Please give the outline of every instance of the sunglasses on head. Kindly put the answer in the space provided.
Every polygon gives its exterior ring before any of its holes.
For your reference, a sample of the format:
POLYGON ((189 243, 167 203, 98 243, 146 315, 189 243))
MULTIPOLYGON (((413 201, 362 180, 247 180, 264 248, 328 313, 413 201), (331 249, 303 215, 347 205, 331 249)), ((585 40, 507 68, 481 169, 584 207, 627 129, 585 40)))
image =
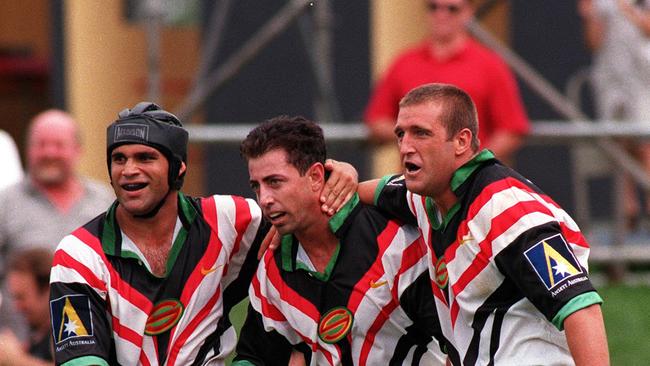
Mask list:
POLYGON ((439 4, 435 2, 427 2, 427 9, 431 12, 435 12, 441 10, 446 10, 451 14, 455 14, 459 13, 461 9, 460 5, 451 4, 447 5, 439 4))

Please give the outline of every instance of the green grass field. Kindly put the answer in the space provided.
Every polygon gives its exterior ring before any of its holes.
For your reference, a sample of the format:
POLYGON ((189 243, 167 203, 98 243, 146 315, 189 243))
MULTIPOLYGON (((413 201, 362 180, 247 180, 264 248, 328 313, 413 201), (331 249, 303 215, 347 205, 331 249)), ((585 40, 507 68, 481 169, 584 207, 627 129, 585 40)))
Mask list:
MULTIPOLYGON (((611 361, 612 366, 645 366, 650 364, 650 348, 648 344, 650 337, 650 286, 637 286, 618 285, 614 286, 602 286, 597 289, 604 300, 603 311, 608 338, 611 361)), ((234 308, 230 315, 232 321, 238 328, 242 324, 246 314, 247 300, 234 308)))
POLYGON ((615 366, 622 365, 628 366, 637 365, 650 365, 650 349, 647 344, 650 337, 650 286, 634 286, 616 285, 597 288, 604 301, 603 310, 608 339, 611 360, 611 364, 615 366))

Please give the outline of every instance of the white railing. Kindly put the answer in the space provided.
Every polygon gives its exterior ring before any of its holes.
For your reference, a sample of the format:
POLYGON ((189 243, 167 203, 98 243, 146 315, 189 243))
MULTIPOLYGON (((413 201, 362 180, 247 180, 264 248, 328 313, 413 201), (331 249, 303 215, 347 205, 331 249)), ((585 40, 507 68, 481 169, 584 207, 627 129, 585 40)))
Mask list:
MULTIPOLYGON (((650 123, 645 122, 583 121, 534 121, 532 125, 532 130, 527 140, 528 144, 545 144, 552 143, 567 144, 573 148, 578 142, 593 143, 603 138, 650 139, 650 123)), ((631 263, 636 262, 650 263, 650 237, 648 242, 641 241, 631 242, 626 240, 627 233, 624 224, 623 214, 621 210, 616 210, 614 222, 610 239, 605 242, 596 238, 589 238, 588 229, 587 234, 592 246, 592 253, 589 259, 593 262, 609 263, 618 261, 631 263)), ((236 144, 243 140, 255 124, 221 124, 187 125, 190 135, 190 141, 194 143, 229 143, 236 144)), ((368 136, 367 131, 363 123, 321 123, 325 137, 328 141, 358 143, 366 141, 368 136)), ((575 164, 608 164, 608 168, 615 175, 621 176, 623 172, 621 167, 607 159, 600 161, 574 161, 575 164)), ((576 216, 582 218, 584 228, 584 222, 589 222, 589 210, 586 202, 576 202, 576 216)), ((586 177, 577 176, 575 180, 574 194, 579 197, 585 197, 586 177)), ((617 191, 617 200, 621 195, 617 191)))

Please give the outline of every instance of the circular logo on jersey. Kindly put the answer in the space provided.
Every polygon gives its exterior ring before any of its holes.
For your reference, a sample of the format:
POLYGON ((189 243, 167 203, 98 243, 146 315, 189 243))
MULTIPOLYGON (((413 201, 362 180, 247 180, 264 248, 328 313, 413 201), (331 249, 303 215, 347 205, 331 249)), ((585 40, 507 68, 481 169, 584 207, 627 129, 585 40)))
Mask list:
POLYGON ((440 257, 442 258, 439 258, 435 266, 435 281, 439 288, 443 289, 447 286, 448 282, 448 274, 444 257, 440 257))
POLYGON ((353 323, 353 315, 350 310, 344 307, 337 307, 330 310, 324 315, 321 318, 318 327, 318 335, 321 340, 326 343, 331 344, 335 343, 344 338, 349 332, 353 323))
POLYGON ((172 328, 180 319, 183 314, 184 310, 183 304, 179 300, 173 299, 166 299, 157 303, 152 310, 147 320, 145 327, 145 334, 152 336, 153 335, 158 335, 172 328))

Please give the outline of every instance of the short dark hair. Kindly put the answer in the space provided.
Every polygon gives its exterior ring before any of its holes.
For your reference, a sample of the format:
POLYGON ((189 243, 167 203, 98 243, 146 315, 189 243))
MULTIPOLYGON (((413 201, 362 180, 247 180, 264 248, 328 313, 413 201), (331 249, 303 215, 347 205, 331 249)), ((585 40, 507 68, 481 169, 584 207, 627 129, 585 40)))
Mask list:
POLYGON ((448 84, 433 83, 422 85, 411 90, 400 100, 399 107, 401 108, 428 103, 438 103, 445 107, 440 117, 441 121, 447 132, 449 139, 461 130, 467 128, 473 133, 471 145, 473 151, 478 151, 480 144, 478 137, 479 125, 477 113, 475 105, 470 96, 458 87, 448 84))
POLYGON ((326 148, 322 128, 315 123, 301 116, 291 116, 281 115, 265 121, 252 130, 242 142, 240 146, 240 154, 247 160, 258 157, 274 149, 282 149, 286 151, 288 163, 296 167, 302 176, 313 164, 319 162, 324 164, 326 157, 326 148))
POLYGON ((50 272, 53 260, 53 255, 50 250, 42 248, 35 248, 20 251, 14 254, 9 261, 7 272, 15 272, 26 273, 32 275, 39 290, 46 290, 49 286, 50 272))

